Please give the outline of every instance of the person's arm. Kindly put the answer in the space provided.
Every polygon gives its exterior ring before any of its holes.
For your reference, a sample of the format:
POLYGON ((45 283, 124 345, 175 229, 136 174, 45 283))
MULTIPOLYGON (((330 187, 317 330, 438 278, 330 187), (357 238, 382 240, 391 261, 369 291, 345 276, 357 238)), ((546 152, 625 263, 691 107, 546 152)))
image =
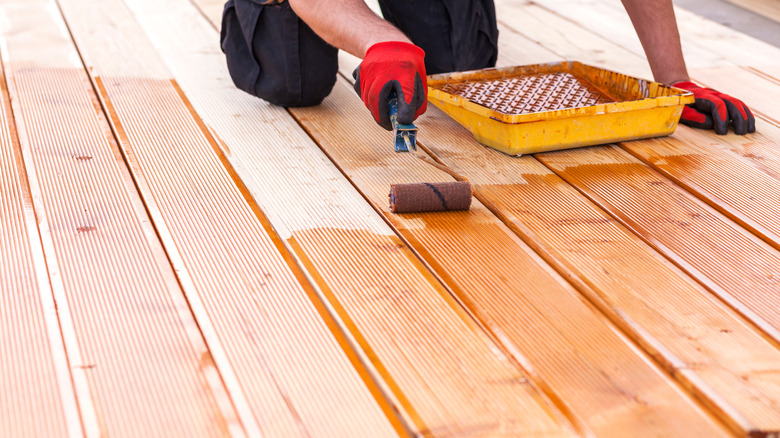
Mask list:
POLYGON ((654 77, 657 82, 668 84, 689 80, 688 74, 682 52, 679 34, 673 7, 671 0, 621 0, 631 20, 641 42, 654 77))
POLYGON ((755 119, 747 106, 739 100, 715 90, 701 87, 690 81, 681 49, 680 37, 671 0, 622 0, 641 42, 653 74, 656 81, 688 90, 694 94, 695 103, 684 108, 681 118, 681 123, 694 127, 705 129, 713 129, 719 134, 726 134, 731 124, 735 133, 740 134, 755 132, 755 119))
POLYGON ((397 99, 397 122, 403 124, 409 124, 427 109, 427 85, 423 50, 412 43, 401 31, 372 12, 362 0, 289 0, 294 11, 316 33, 328 43, 363 59, 360 65, 353 74, 356 80, 354 88, 372 114, 377 123, 388 130, 392 129, 388 104, 394 95, 397 99))
POLYGON ((378 16, 367 6, 363 0, 289 0, 291 6, 297 15, 316 33, 328 43, 360 58, 364 58, 368 49, 376 43, 390 41, 400 41, 410 43, 408 37, 390 23, 378 16))

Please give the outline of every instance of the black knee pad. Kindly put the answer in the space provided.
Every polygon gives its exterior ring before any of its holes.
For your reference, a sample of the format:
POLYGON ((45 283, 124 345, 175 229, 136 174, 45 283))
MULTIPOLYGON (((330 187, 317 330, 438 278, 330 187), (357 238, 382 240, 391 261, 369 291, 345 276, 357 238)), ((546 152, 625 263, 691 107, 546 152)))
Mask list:
POLYGON ((478 69, 495 66, 498 50, 498 33, 495 10, 493 0, 418 0, 414 1, 378 0, 384 17, 409 36, 412 41, 426 52, 425 62, 427 74, 478 69))
POLYGON ((287 2, 273 5, 264 5, 255 0, 229 0, 224 7, 221 36, 221 47, 226 56, 229 73, 237 87, 278 106, 291 107, 317 105, 329 94, 335 84, 338 66, 337 49, 327 43, 318 36, 296 15, 287 2))

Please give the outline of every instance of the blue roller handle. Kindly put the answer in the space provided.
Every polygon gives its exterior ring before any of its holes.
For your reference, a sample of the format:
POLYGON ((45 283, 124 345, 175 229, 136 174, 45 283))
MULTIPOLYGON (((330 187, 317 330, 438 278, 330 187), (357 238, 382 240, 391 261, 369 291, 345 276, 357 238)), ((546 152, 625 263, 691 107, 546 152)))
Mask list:
POLYGON ((417 127, 413 124, 399 124, 397 121, 398 105, 396 92, 392 90, 389 100, 389 112, 390 118, 393 128, 395 141, 394 146, 396 152, 409 152, 411 150, 416 150, 416 139, 417 127))

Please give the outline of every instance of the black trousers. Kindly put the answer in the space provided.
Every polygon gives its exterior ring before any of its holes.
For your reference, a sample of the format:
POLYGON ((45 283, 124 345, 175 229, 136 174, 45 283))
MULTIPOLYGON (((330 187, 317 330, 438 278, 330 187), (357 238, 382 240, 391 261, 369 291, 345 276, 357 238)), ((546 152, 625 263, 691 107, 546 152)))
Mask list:
MULTIPOLYGON (((335 83, 338 67, 337 50, 319 37, 293 12, 288 3, 265 5, 256 0, 228 0, 224 8, 221 38, 222 49, 226 56, 229 72, 237 87, 268 102, 285 107, 308 106, 319 104, 330 92, 335 83)), ((383 16, 397 27, 426 52, 425 63, 427 74, 477 69, 494 66, 497 58, 497 26, 493 0, 379 0, 383 16)))

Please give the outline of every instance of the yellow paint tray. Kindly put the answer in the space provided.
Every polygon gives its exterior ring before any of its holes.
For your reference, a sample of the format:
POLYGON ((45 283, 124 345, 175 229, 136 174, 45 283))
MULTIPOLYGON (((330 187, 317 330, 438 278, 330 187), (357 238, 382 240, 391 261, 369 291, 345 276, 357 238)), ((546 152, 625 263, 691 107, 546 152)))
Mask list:
POLYGON ((554 63, 489 69, 428 76, 429 100, 471 131, 477 141, 511 155, 518 155, 645 138, 670 135, 676 128, 684 105, 695 102, 691 92, 572 61, 554 63))

